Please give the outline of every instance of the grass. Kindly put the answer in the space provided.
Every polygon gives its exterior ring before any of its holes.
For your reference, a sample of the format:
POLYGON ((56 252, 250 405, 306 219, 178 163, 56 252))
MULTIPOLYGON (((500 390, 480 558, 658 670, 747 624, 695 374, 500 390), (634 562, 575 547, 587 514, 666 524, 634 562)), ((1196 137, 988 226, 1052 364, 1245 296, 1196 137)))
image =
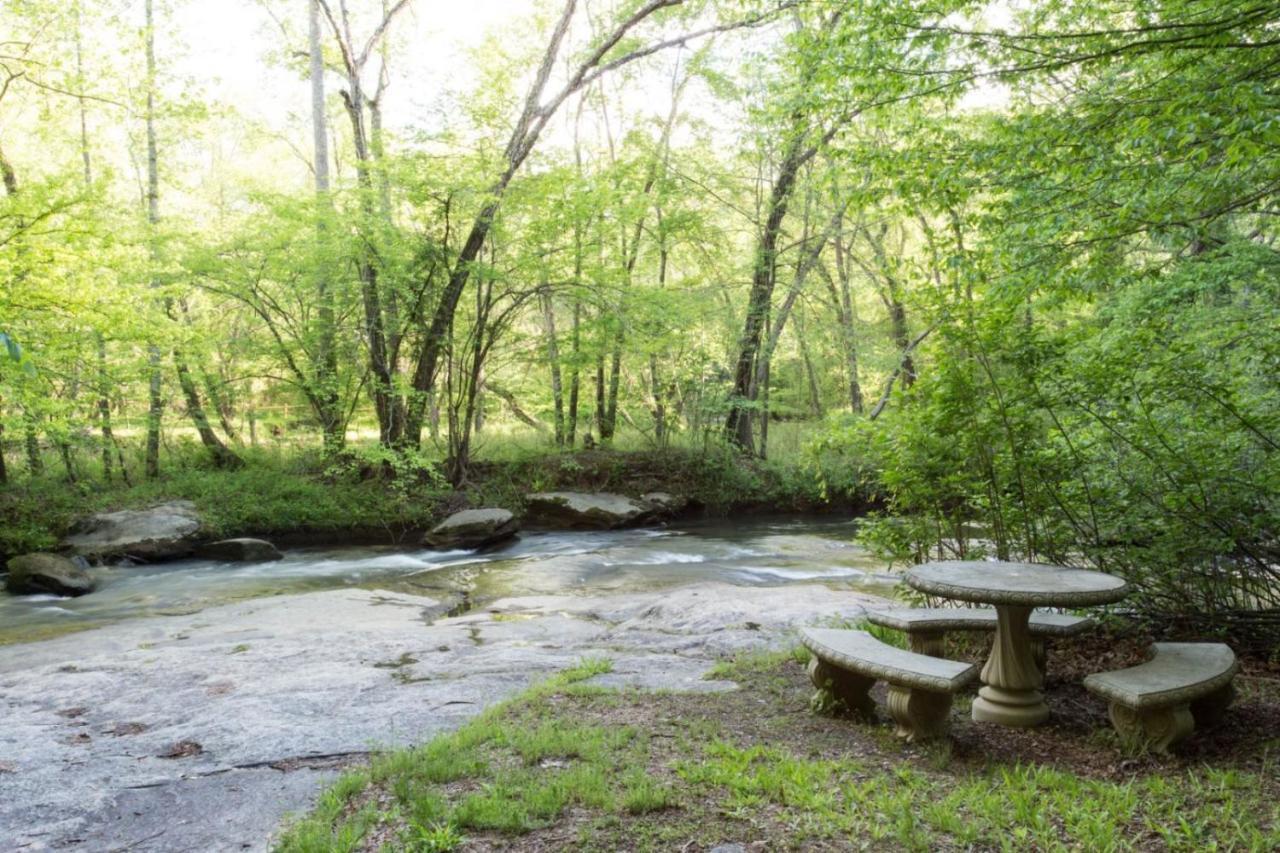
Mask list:
POLYGON ((144 506, 164 500, 181 499, 194 501, 211 536, 325 530, 340 531, 364 528, 389 532, 426 522, 437 514, 442 497, 439 489, 423 486, 397 491, 380 482, 342 474, 328 475, 318 459, 311 455, 283 456, 265 451, 245 453, 246 466, 236 471, 218 471, 195 465, 171 465, 160 479, 126 485, 117 479, 109 484, 83 478, 75 487, 51 474, 14 483, 0 490, 0 553, 12 554, 52 548, 77 516, 95 511, 144 506))
POLYGON ((1279 789, 1272 752, 1251 742, 1237 745, 1240 753, 1205 761, 1126 759, 1108 743, 1051 730, 1049 739, 1066 737, 1072 749, 1050 750, 1055 757, 1034 761, 1018 742, 1005 749, 975 748, 967 728, 952 741, 910 747, 885 734, 889 727, 818 717, 809 712, 803 653, 788 651, 743 656, 718 665, 708 677, 734 679, 742 688, 730 693, 689 694, 604 690, 585 682, 609 667, 605 661, 588 661, 485 713, 460 729, 412 749, 391 752, 340 779, 311 814, 290 825, 277 844, 280 851, 449 850, 463 848, 615 850, 705 849, 729 841, 761 841, 770 849, 846 849, 850 846, 896 849, 1129 850, 1276 849, 1280 842, 1279 789), (1103 760, 1070 765, 1076 746, 1103 760))
POLYGON ((635 728, 579 724, 560 716, 542 717, 540 704, 560 696, 587 697, 601 692, 581 683, 612 668, 607 659, 588 660, 530 689, 517 699, 493 707, 458 730, 416 748, 389 753, 378 758, 368 768, 345 775, 324 794, 312 815, 292 826, 279 846, 288 851, 339 851, 360 849, 370 836, 384 838, 400 850, 449 850, 462 841, 464 831, 487 831, 519 835, 547 825, 571 806, 639 815, 669 806, 671 793, 645 775, 646 739, 635 728))

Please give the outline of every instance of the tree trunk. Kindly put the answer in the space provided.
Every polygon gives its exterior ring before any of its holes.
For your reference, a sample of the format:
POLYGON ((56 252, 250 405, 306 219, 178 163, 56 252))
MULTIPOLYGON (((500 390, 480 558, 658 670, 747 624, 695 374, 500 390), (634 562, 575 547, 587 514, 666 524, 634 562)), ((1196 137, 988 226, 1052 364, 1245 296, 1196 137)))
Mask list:
POLYGON ((884 245, 884 236, 889 226, 883 225, 878 234, 864 225, 861 229, 864 238, 871 248, 879 265, 879 274, 868 264, 862 263, 863 269, 874 282, 880 280, 884 284, 877 284, 879 295, 888 313, 891 325, 891 336, 900 353, 901 362, 895 374, 900 377, 903 389, 909 387, 915 382, 916 372, 912 354, 914 347, 910 337, 906 311, 901 295, 901 285, 893 270, 889 254, 884 245))
POLYGON ((865 408, 859 375, 857 339, 855 325, 855 309, 852 296, 851 277, 843 236, 843 221, 840 226, 834 241, 837 277, 839 282, 839 290, 832 293, 835 297, 837 318, 840 328, 848 377, 849 405, 852 414, 861 414, 865 408))
POLYGON ((115 442, 112 427, 110 401, 109 397, 111 388, 107 365, 106 341, 102 334, 96 334, 98 378, 98 394, 97 405, 102 444, 101 453, 104 480, 109 483, 112 477, 112 452, 115 442))
MULTIPOLYGON (((16 173, 12 165, 5 155, 3 149, 0 147, 0 182, 5 188, 7 196, 15 196, 18 192, 18 187, 16 173)), ((18 226, 21 227, 20 221, 18 226)))
POLYGON ((797 316, 797 338, 802 359, 805 369, 810 399, 810 411, 815 418, 821 418, 823 410, 820 390, 806 340, 807 336, 798 313, 797 316))
POLYGON ((572 360, 565 443, 571 450, 575 445, 576 433, 579 416, 579 400, 581 380, 580 361, 580 345, 581 301, 575 298, 574 304, 571 343, 572 360))
POLYGON ((399 446, 403 433, 402 404, 396 392, 396 368, 390 359, 384 310, 378 271, 372 245, 372 227, 376 213, 372 196, 374 190, 370 166, 370 155, 364 121, 364 98, 358 73, 348 73, 348 89, 344 94, 345 104, 351 124, 356 161, 357 182, 360 190, 360 209, 362 222, 359 227, 361 251, 357 263, 365 321, 365 334, 368 347, 374 405, 379 426, 380 442, 387 447, 399 446))
POLYGON ((606 408, 605 359, 603 351, 597 354, 595 378, 595 416, 597 432, 601 439, 604 440, 605 425, 607 413, 606 408))
POLYGON ((775 284, 777 247, 788 206, 800 169, 816 153, 816 149, 807 143, 807 132, 797 129, 792 136, 773 184, 767 208, 767 217, 758 241, 743 333, 740 339, 730 410, 726 421, 725 432, 727 437, 744 451, 753 452, 753 439, 751 417, 751 387, 755 374, 756 362, 775 284))
POLYGON ((479 413, 478 399, 483 378, 483 368, 486 351, 485 341, 489 311, 492 306, 492 283, 478 286, 476 298, 477 312, 471 348, 469 370, 463 376, 464 385, 461 417, 456 413, 454 404, 450 405, 450 452, 447 467, 448 480, 456 489, 465 482, 468 469, 473 423, 479 413))
POLYGON ((565 425, 562 377, 555 323, 554 307, 550 294, 544 291, 541 297, 545 330, 547 338, 547 354, 551 375, 551 385, 554 413, 554 434, 557 447, 563 447, 565 443, 565 425))
MULTIPOLYGON (((104 481, 110 483, 112 479, 113 451, 120 457, 121 477, 128 483, 128 475, 120 449, 115 440, 111 420, 110 395, 111 387, 107 364, 107 353, 105 337, 100 331, 95 331, 97 367, 97 387, 98 395, 96 403, 101 440, 101 459, 104 481)), ((91 187, 93 175, 87 121, 87 103, 85 97, 79 96, 78 103, 81 157, 83 168, 83 180, 87 191, 91 187)), ((79 87, 84 87, 85 77, 83 63, 83 33, 81 23, 81 3, 77 2, 75 8, 75 60, 79 87)))
MULTIPOLYGON (((650 352, 650 372, 651 396, 653 403, 653 414, 655 429, 655 442, 660 447, 664 447, 667 441, 665 393, 661 383, 657 353, 650 352)), ((656 214, 659 236, 659 264, 657 285, 660 290, 665 289, 669 257, 669 252, 663 230, 663 220, 661 207, 657 207, 656 214)))
POLYGON ((900 299, 897 286, 890 288, 889 312, 891 321, 892 335, 901 355, 901 365, 900 380, 903 388, 909 388, 914 382, 916 378, 916 371, 912 355, 912 349, 907 320, 906 309, 900 299))
MULTIPOLYGON (((158 250, 155 229, 159 221, 158 157, 155 121, 156 66, 153 0, 146 0, 145 7, 146 28, 146 108, 147 184, 147 218, 151 228, 150 255, 153 268, 151 284, 153 289, 161 286, 154 269, 158 262, 158 250)), ((161 349, 152 342, 148 347, 149 379, 149 398, 145 460, 146 477, 154 479, 159 476, 159 459, 160 435, 163 412, 161 349)))
POLYGON ((81 154, 83 169, 84 182, 87 189, 92 183, 92 168, 87 125, 87 106, 83 91, 85 87, 85 77, 83 63, 83 37, 81 15, 81 3, 77 0, 74 12, 75 18, 74 45, 77 86, 82 94, 77 98, 78 104, 81 154))
POLYGON ((760 459, 767 459, 767 450, 770 415, 770 408, 769 381, 771 360, 767 357, 762 360, 762 369, 759 381, 760 413, 760 440, 758 454, 760 459))
POLYGON ((203 387, 207 398, 217 416, 224 433, 230 441, 238 445, 243 445, 242 440, 233 422, 233 409, 225 394, 221 392, 213 377, 207 369, 199 368, 203 387))
POLYGON ((605 423, 602 428, 600 437, 602 441, 612 440, 616 432, 618 409, 618 399, 621 367, 622 349, 622 335, 620 332, 611 355, 605 423))
POLYGON ((209 422, 190 371, 180 351, 175 350, 173 356, 180 387, 185 399, 189 415, 200 437, 202 443, 209 452, 215 465, 220 468, 237 468, 243 465, 243 461, 221 441, 213 430, 209 422))
MULTIPOLYGON (((580 345, 581 309, 580 289, 582 284, 582 273, 584 258, 583 235, 584 230, 581 218, 574 217, 574 263, 573 276, 574 298, 572 318, 570 384, 566 433, 566 446, 571 450, 575 447, 578 418, 578 411, 580 388, 581 349, 580 345)), ((583 168, 580 138, 580 122, 587 99, 583 98, 579 101, 573 129, 573 146, 576 175, 580 182, 583 178, 583 168)))
MULTIPOLYGON (((74 461, 74 449, 65 429, 48 430, 48 436, 51 442, 57 447, 68 484, 73 485, 77 482, 78 476, 74 461)), ((66 393, 66 398, 71 410, 75 411, 80 391, 80 382, 82 366, 82 362, 78 353, 73 368, 72 378, 66 393)))
POLYGON ((809 204, 805 206, 802 247, 798 257, 792 282, 771 326, 767 321, 764 327, 770 330, 761 351, 757 357, 757 367, 750 391, 750 396, 753 401, 759 392, 763 397, 761 416, 761 443, 760 456, 764 459, 768 425, 768 385, 772 359, 795 304, 806 283, 809 274, 817 264, 828 237, 836 228, 835 218, 822 234, 811 236, 809 220, 810 215, 809 204))
POLYGON ((28 472, 34 477, 44 473, 43 459, 40 452, 39 437, 35 418, 30 413, 24 409, 23 423, 24 431, 24 443, 27 459, 28 472))
MULTIPOLYGON (((321 424, 326 453, 331 455, 339 451, 345 443, 345 431, 339 397, 334 299, 329 273, 321 263, 317 263, 315 286, 317 299, 316 316, 316 354, 313 379, 316 414, 321 424)), ((314 184, 317 204, 316 237, 317 258, 323 258, 330 238, 328 231, 328 216, 332 210, 330 190, 328 135, 319 1, 306 0, 308 6, 311 109, 313 140, 314 184)))

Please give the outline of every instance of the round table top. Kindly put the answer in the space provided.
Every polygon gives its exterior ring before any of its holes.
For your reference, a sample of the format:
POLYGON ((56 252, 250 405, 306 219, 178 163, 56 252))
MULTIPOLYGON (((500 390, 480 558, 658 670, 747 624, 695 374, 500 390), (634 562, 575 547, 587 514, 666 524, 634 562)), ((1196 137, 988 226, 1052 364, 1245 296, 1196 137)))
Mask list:
POLYGON ((1118 601, 1128 593, 1128 585, 1123 579, 1100 572, 1039 564, 989 561, 941 561, 919 565, 907 571, 905 577, 908 584, 917 590, 951 599, 997 605, 1034 606, 1090 606, 1118 601))

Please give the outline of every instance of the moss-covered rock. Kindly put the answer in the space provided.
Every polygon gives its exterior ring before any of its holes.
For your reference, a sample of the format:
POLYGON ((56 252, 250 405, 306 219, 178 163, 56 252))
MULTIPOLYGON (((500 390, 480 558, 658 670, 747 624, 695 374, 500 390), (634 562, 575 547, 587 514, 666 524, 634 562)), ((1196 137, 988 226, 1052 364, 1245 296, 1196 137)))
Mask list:
POLYGON ((208 559, 232 562, 265 562, 283 559, 283 554, 270 542, 262 539, 242 537, 221 540, 203 544, 196 549, 196 556, 208 559))
POLYGON ((52 594, 70 596, 79 596, 94 591, 96 583, 89 574, 70 559, 54 554, 34 553, 11 558, 7 564, 9 574, 5 586, 8 591, 15 594, 52 594))
POLYGON ((426 534, 423 539, 423 544, 435 548, 484 548, 497 544, 516 535, 519 525, 510 511, 502 508, 468 509, 454 513, 426 534))

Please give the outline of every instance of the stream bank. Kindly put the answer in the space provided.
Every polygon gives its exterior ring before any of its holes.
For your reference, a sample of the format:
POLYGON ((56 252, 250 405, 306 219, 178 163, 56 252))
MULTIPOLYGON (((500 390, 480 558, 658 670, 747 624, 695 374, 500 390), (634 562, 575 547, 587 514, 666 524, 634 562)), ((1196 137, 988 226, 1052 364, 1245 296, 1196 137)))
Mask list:
POLYGON ((504 507, 522 516, 528 493, 551 491, 613 492, 633 496, 659 491, 672 493, 689 502, 679 521, 787 513, 852 518, 876 507, 876 499, 854 488, 824 490, 814 473, 797 463, 749 459, 715 447, 702 452, 675 448, 647 451, 598 450, 528 455, 501 461, 477 461, 465 489, 456 490, 443 483, 432 468, 387 479, 355 458, 333 463, 307 451, 272 452, 261 448, 245 452, 245 467, 228 471, 176 466, 157 479, 133 483, 82 481, 72 485, 49 473, 0 488, 0 562, 18 554, 54 550, 78 518, 100 511, 141 508, 168 501, 192 501, 210 539, 242 536, 266 538, 282 548, 346 545, 415 546, 425 531, 453 512, 470 507, 504 507))

